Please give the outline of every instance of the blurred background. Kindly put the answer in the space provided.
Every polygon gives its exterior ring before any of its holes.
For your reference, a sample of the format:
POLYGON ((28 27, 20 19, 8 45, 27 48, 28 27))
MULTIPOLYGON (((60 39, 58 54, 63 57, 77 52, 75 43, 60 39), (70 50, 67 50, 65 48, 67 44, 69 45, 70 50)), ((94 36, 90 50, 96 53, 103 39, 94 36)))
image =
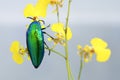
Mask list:
MULTIPOLYGON (((120 57, 120 46, 119 48, 120 42, 120 35, 119 37, 120 31, 120 0, 72 0, 70 18, 69 22, 69 26, 71 27, 73 33, 73 37, 72 38, 69 42, 69 49, 70 59, 72 70, 76 80, 78 75, 79 69, 79 57, 77 54, 77 45, 80 44, 84 46, 86 44, 90 44, 90 40, 95 37, 99 37, 108 42, 109 46, 110 50, 111 48, 112 53, 111 57, 109 61, 105 63, 99 63, 95 61, 95 55, 93 58, 91 62, 85 64, 85 65, 82 72, 81 79, 82 80, 119 80, 120 78, 119 76, 120 72, 120 61, 119 63, 120 57)), ((38 69, 34 69, 34 68, 30 61, 25 60, 25 62, 21 65, 16 64, 12 59, 12 55, 9 49, 11 44, 14 40, 16 40, 20 41, 23 46, 26 46, 26 24, 30 24, 30 20, 25 18, 23 15, 23 11, 26 5, 29 3, 35 4, 38 0, 9 0, 11 1, 6 0, 2 0, 1 2, 0 0, 0 80, 67 80, 67 76, 66 69, 65 61, 59 56, 53 53, 52 52, 50 56, 48 56, 48 51, 45 52, 45 55, 42 63, 38 69)), ((46 25, 54 23, 57 21, 56 17, 57 16, 51 12, 56 8, 49 6, 47 16, 45 19, 46 25)), ((65 3, 61 9, 60 16, 60 18, 61 22, 65 23, 66 14, 67 10, 66 9, 67 5, 65 0, 65 3)), ((64 49, 59 46, 55 49, 61 52, 64 52, 64 49)), ((50 34, 52 34, 50 30, 50 28, 49 27, 46 31, 50 34)), ((46 43, 50 46, 53 45, 49 42, 46 43)), ((47 42, 47 38, 45 35, 45 39, 47 42)))

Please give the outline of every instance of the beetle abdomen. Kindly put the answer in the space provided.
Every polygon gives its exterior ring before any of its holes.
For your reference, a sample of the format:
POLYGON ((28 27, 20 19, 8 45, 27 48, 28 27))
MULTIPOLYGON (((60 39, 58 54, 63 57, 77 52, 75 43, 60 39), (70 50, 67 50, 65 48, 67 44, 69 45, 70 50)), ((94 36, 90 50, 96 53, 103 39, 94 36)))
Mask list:
POLYGON ((26 39, 27 43, 28 52, 29 52, 32 63, 36 69, 37 68, 38 68, 42 61, 44 56, 44 39, 43 34, 41 30, 41 26, 39 22, 35 21, 31 23, 27 31, 27 36, 26 34, 27 40, 26 39))

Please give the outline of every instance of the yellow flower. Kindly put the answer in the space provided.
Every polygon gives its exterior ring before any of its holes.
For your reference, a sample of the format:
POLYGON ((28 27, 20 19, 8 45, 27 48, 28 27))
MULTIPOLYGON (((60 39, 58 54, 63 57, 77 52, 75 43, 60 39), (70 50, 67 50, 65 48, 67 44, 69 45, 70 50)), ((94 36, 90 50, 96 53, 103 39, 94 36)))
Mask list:
POLYGON ((63 3, 64 0, 50 0, 50 4, 54 6, 54 5, 58 5, 58 6, 62 7, 63 3))
POLYGON ((55 8, 52 12, 54 13, 59 12, 59 7, 62 7, 63 5, 63 1, 65 0, 50 0, 50 5, 55 6, 55 8))
POLYGON ((53 38, 48 38, 49 41, 52 41, 53 40, 55 45, 59 43, 62 45, 64 45, 64 38, 62 34, 57 33, 55 34, 56 38, 51 39, 53 38))
POLYGON ((83 50, 87 53, 90 53, 91 51, 91 47, 87 45, 86 45, 83 50))
POLYGON ((47 8, 49 3, 50 3, 50 0, 38 0, 35 6, 31 4, 28 4, 24 10, 24 16, 27 17, 44 17, 42 18, 46 17, 47 8))
POLYGON ((78 50, 78 55, 82 56, 82 57, 84 61, 85 62, 89 62, 92 58, 93 52, 94 54, 92 47, 87 45, 84 45, 86 46, 82 48, 82 46, 80 45, 77 46, 78 50))
POLYGON ((87 45, 83 48, 84 54, 84 60, 85 62, 89 62, 92 58, 94 52, 92 47, 87 45))
MULTIPOLYGON (((24 58, 23 60, 25 53, 27 53, 27 50, 23 47, 19 45, 21 44, 17 41, 14 41, 11 45, 10 50, 12 53, 13 54, 12 59, 18 64, 22 64, 24 62, 24 58)), ((29 54, 28 57, 29 59, 29 54)))
MULTIPOLYGON (((65 28, 63 23, 57 23, 53 24, 51 28, 53 32, 59 33, 58 34, 63 36, 65 40, 65 29, 64 31, 65 28)), ((67 40, 70 40, 72 37, 72 33, 70 27, 67 27, 67 40)))
POLYGON ((91 53, 85 53, 84 56, 84 62, 86 62, 86 63, 90 61, 91 61, 93 54, 91 53))
POLYGON ((76 53, 80 56, 82 56, 82 46, 80 45, 77 46, 78 52, 76 53))
POLYGON ((107 43, 101 39, 99 38, 93 38, 91 41, 91 43, 96 54, 96 60, 99 62, 105 62, 109 59, 111 54, 111 50, 108 48, 107 47, 107 43))
MULTIPOLYGON (((64 28, 65 28, 63 23, 55 23, 56 24, 52 24, 51 30, 56 33, 55 34, 56 38, 52 39, 53 40, 55 44, 59 43, 64 45, 65 36, 65 32, 64 28)), ((70 40, 72 37, 72 33, 70 27, 68 27, 67 30, 67 40, 70 40)))
POLYGON ((99 38, 94 38, 90 41, 92 45, 93 46, 90 46, 86 45, 86 46, 82 48, 83 47, 78 45, 78 53, 80 56, 84 56, 81 58, 83 58, 85 62, 89 62, 92 58, 93 54, 96 54, 96 60, 99 62, 105 62, 109 59, 111 54, 111 50, 108 48, 107 47, 107 43, 101 39, 99 38))

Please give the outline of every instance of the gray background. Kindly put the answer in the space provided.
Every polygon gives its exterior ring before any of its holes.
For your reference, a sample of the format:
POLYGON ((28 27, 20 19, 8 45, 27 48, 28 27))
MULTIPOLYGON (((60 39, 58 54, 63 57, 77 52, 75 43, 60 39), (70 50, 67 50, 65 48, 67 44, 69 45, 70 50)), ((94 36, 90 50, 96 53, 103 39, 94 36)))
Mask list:
MULTIPOLYGON (((110 59, 107 63, 99 63, 95 61, 95 55, 92 60, 92 61, 86 64, 85 64, 81 78, 81 80, 119 80, 120 78, 120 64, 119 60, 120 56, 120 46, 119 48, 120 42, 120 4, 120 0, 72 0, 71 12, 70 19, 70 23, 69 23, 73 33, 73 38, 70 40, 69 45, 69 49, 71 65, 73 73, 75 77, 75 80, 77 80, 77 76, 79 67, 79 56, 76 54, 77 50, 76 48, 77 44, 86 45, 84 44, 89 44, 89 40, 94 37, 98 37, 102 38, 109 43, 109 47, 112 51, 112 55, 110 59)), ((26 28, 25 26, 30 23, 30 20, 26 19, 23 15, 23 9, 25 8, 26 4, 31 3, 35 4, 37 0, 7 0, 1 0, 0 3, 0 80, 67 80, 67 75, 66 71, 65 62, 62 58, 57 55, 53 53, 49 56, 48 55, 48 51, 46 51, 45 56, 42 63, 38 69, 34 69, 31 63, 31 62, 26 60, 22 65, 17 65, 12 59, 12 55, 9 50, 10 45, 12 41, 17 40, 18 40, 25 46, 26 46, 25 37, 26 32, 26 28)), ((47 19, 43 19, 46 21, 46 25, 49 24, 56 22, 56 18, 55 15, 50 12, 54 9, 51 7, 49 7, 47 19)), ((64 4, 64 6, 60 13, 62 22, 65 22, 66 10, 66 4, 64 4)), ((56 49, 59 51, 63 52, 63 50, 59 45, 56 49)), ((46 31, 51 34, 50 29, 50 28, 46 30, 46 31)), ((47 42, 50 47, 51 45, 53 45, 48 42, 47 42)))

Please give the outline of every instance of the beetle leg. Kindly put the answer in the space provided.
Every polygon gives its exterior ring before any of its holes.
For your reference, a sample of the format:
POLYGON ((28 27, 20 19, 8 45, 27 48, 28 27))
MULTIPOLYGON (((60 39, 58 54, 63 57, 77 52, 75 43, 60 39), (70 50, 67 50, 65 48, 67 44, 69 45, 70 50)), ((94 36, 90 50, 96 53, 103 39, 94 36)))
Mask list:
MULTIPOLYGON (((45 41, 44 43, 49 50, 49 48, 48 46, 45 41)), ((48 54, 49 56, 51 52, 50 49, 48 54)))
POLYGON ((41 29, 43 30, 47 28, 50 27, 50 24, 44 28, 41 29))
POLYGON ((52 36, 47 33, 43 31, 42 32, 51 38, 54 39, 52 36))

